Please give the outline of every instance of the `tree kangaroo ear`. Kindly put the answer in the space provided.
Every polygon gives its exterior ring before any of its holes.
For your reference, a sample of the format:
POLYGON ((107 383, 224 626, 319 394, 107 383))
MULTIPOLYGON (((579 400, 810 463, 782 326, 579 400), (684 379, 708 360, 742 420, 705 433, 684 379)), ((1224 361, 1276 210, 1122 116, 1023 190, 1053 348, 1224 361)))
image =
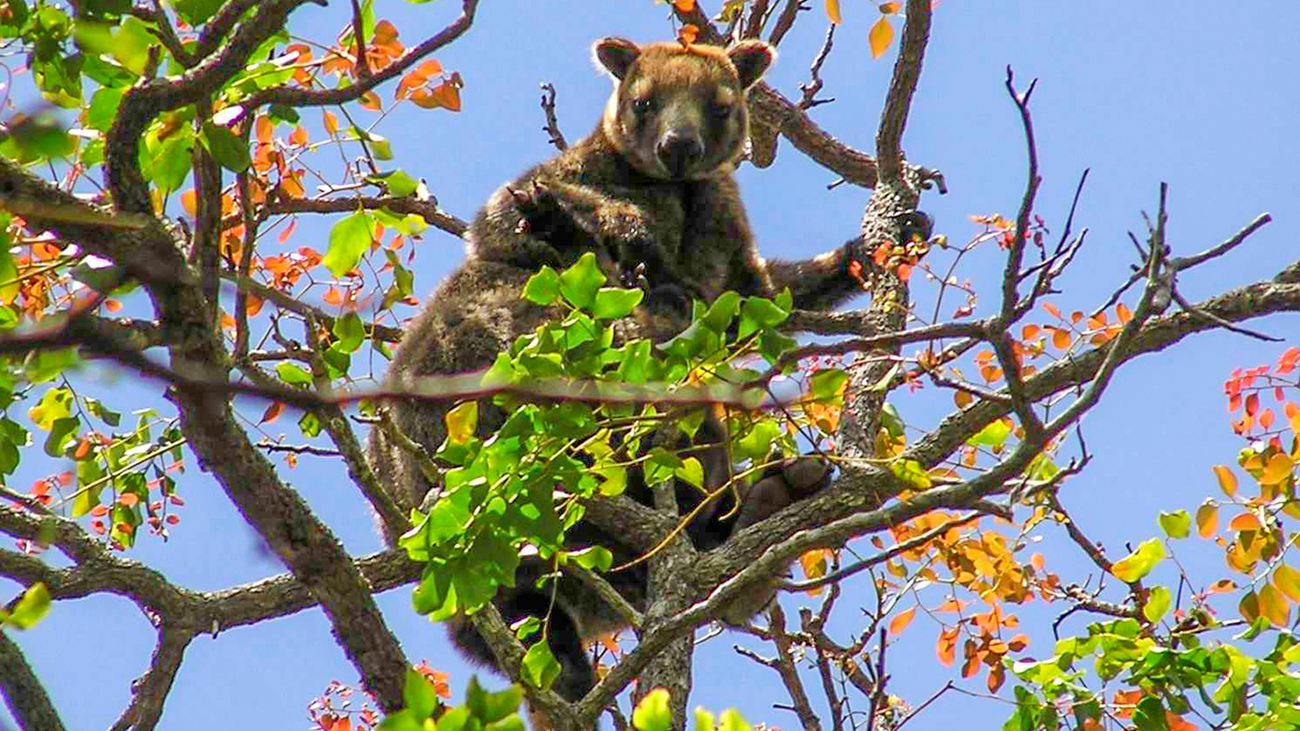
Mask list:
POLYGON ((727 54, 737 71, 742 88, 747 89, 759 81, 765 72, 776 59, 776 51, 771 45, 759 40, 749 39, 734 45, 727 50, 727 54))
POLYGON ((593 58, 597 65, 605 70, 617 80, 622 80, 632 64, 640 55, 641 49, 632 41, 617 37, 608 37, 598 40, 593 47, 593 58))

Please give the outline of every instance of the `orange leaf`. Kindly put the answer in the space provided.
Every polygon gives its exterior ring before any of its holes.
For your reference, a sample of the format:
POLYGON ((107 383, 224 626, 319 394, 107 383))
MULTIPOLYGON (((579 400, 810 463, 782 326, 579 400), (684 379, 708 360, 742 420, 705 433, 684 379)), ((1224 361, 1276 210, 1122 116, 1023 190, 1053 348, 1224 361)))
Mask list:
POLYGON ((1052 343, 1055 348, 1062 350, 1067 350, 1070 346, 1072 338, 1070 333, 1066 330, 1058 328, 1053 328, 1053 334, 1052 343))
POLYGON ((270 143, 272 139, 274 125, 268 116, 263 115, 256 118, 255 127, 256 138, 259 143, 270 143))
POLYGON ((180 200, 183 208, 190 217, 195 217, 197 214, 197 205, 196 190, 192 188, 181 193, 180 200))
POLYGON ((289 143, 295 146, 305 146, 309 140, 308 133, 304 126, 298 125, 289 136, 289 143))
POLYGON ((888 2, 884 2, 879 5, 879 11, 883 14, 894 14, 898 13, 901 7, 901 2, 895 1, 888 2))
POLYGON ((1234 496, 1237 489, 1237 481, 1235 476, 1232 472, 1229 467, 1222 465, 1214 465, 1213 469, 1220 487, 1224 494, 1230 498, 1234 496))
POLYGON ((1218 509, 1216 504, 1207 498, 1198 509, 1196 515, 1196 521, 1198 529, 1198 534, 1203 538, 1210 538, 1217 532, 1218 526, 1218 509))
POLYGON ((990 693, 997 693, 1001 686, 1005 680, 1005 666, 999 663, 990 668, 987 681, 987 687, 990 693))
POLYGON ((1271 457, 1259 479, 1260 485, 1272 485, 1281 483, 1291 475, 1294 465, 1290 456, 1284 453, 1277 453, 1271 457))
POLYGON ((373 111, 380 111, 382 108, 382 103, 378 95, 373 90, 364 92, 358 103, 364 108, 373 111))
POLYGON ((1234 517, 1230 522, 1228 526, 1229 530, 1242 531, 1258 531, 1262 527, 1258 519, 1253 513, 1245 512, 1234 517))
POLYGON ((1229 592, 1238 588, 1238 585, 1230 579, 1221 579, 1206 589, 1206 594, 1209 595, 1229 592))
POLYGON ((1037 325, 1029 324, 1022 327, 1022 339, 1027 341, 1035 339, 1039 335, 1041 328, 1037 325))
POLYGON ((1044 302, 1042 306, 1048 313, 1052 315, 1057 319, 1063 319, 1060 311, 1055 306, 1048 302, 1044 302))
POLYGON ((916 611, 916 607, 914 606, 900 613, 892 619, 888 627, 889 634, 896 636, 902 633, 914 618, 916 611))
POLYGON ((843 23, 842 18, 839 0, 826 0, 825 5, 826 13, 831 23, 838 25, 843 23))
POLYGON ((688 46, 694 43, 699 34, 699 28, 693 24, 688 24, 683 25, 678 32, 678 41, 684 45, 688 46))
POLYGON ((339 128, 337 118, 333 113, 328 110, 323 110, 323 125, 328 134, 332 136, 337 134, 339 128))
POLYGON ((936 646, 936 654, 940 662, 946 666, 951 666, 955 659, 955 649, 958 633, 958 629, 954 627, 946 630, 940 633, 936 646))
POLYGON ((969 393, 965 391, 955 391, 953 396, 955 405, 960 409, 967 407, 973 402, 973 396, 969 393))
POLYGON ((387 45, 398 38, 399 33, 397 29, 391 21, 384 19, 375 24, 372 40, 372 44, 380 46, 387 45))
POLYGON ((870 29, 868 39, 871 52, 873 59, 878 59, 883 55, 893 40, 894 30, 887 16, 882 15, 870 29))
POLYGON ((111 313, 119 312, 123 307, 122 303, 118 300, 112 299, 107 299, 104 303, 106 309, 111 313))
POLYGON ((268 424, 274 422, 280 416, 286 406, 281 402, 275 401, 266 409, 258 424, 268 424))
POLYGON ((1132 314, 1128 307, 1122 303, 1116 305, 1116 315, 1120 323, 1126 323, 1131 320, 1132 314))
POLYGON ((139 503, 139 496, 130 492, 124 492, 118 495, 117 502, 126 507, 132 507, 139 503))
POLYGON ((297 218, 292 218, 288 224, 278 236, 278 242, 284 244, 289 239, 296 227, 297 222, 297 218))
POLYGON ((695 7, 695 0, 673 0, 673 5, 676 10, 681 13, 689 13, 693 11, 695 7))

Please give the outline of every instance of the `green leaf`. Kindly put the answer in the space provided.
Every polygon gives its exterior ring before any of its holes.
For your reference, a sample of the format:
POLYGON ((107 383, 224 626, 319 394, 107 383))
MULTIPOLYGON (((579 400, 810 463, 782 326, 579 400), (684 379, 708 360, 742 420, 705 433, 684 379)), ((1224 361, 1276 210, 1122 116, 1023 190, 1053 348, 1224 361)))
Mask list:
POLYGON ((322 261, 334 276, 343 277, 355 267, 372 242, 372 233, 374 228, 372 215, 360 209, 351 215, 337 222, 331 229, 328 250, 322 261))
POLYGON ((560 297, 560 276, 551 266, 543 266, 541 270, 530 278, 525 285, 522 296, 529 301, 540 306, 550 306, 560 297))
POLYGON ((1134 725, 1141 731, 1169 731, 1165 710, 1158 697, 1146 694, 1138 703, 1132 717, 1134 725))
POLYGON ((683 460, 682 466, 675 471, 676 476, 691 485, 699 489, 703 489, 704 483, 704 475, 702 466, 699 460, 695 457, 688 457, 683 460))
POLYGON ((1184 509, 1173 512, 1161 511, 1158 518, 1159 525, 1168 537, 1178 539, 1185 538, 1189 535, 1191 523, 1190 515, 1184 509))
POLYGON ((119 88, 109 88, 105 87, 97 90, 92 97, 87 114, 87 124, 90 128, 106 133, 115 118, 123 96, 124 90, 119 88))
POLYGON ((365 340, 365 328, 358 314, 353 311, 345 314, 335 320, 332 331, 337 340, 335 344, 341 351, 349 353, 356 351, 365 340))
POLYGON ((202 132, 207 149, 221 166, 236 173, 244 172, 249 167, 251 160, 248 144, 240 137, 225 127, 208 122, 203 125, 202 132))
POLYGON ((788 317, 789 311, 781 308, 771 300, 757 297, 749 297, 744 300, 741 310, 741 322, 738 333, 738 338, 742 339, 759 330, 771 327, 781 323, 788 317))
POLYGON ((834 401, 840 399, 842 391, 849 378, 848 372, 833 368, 821 370, 813 374, 810 385, 809 394, 812 400, 819 401, 834 401))
POLYGON ((751 727, 737 710, 733 708, 725 710, 722 712, 718 731, 751 731, 751 727))
POLYGON ((385 172, 367 177, 368 181, 384 185, 393 197, 405 197, 415 193, 420 182, 400 169, 385 172))
POLYGON ((10 250, 11 239, 6 232, 0 232, 0 300, 12 302, 19 292, 21 288, 18 276, 18 271, 10 250))
POLYGON ((200 25, 206 22, 218 11, 225 0, 175 0, 173 6, 178 16, 188 25, 192 27, 200 25))
POLYGON ((1165 556, 1164 544, 1159 539, 1153 538, 1142 543, 1137 550, 1115 563, 1112 567, 1112 573, 1118 578, 1128 583, 1136 582, 1148 574, 1165 556))
POLYGON ((276 366, 276 373, 285 384, 310 387, 313 381, 312 376, 306 371, 297 365, 291 362, 283 361, 276 366))
POLYGON ((181 188, 191 169, 194 140, 192 135, 188 133, 188 127, 182 127, 158 145, 157 152, 152 155, 150 163, 154 183, 165 193, 171 193, 181 188))
POLYGON ((33 626, 48 613, 51 605, 51 597, 45 584, 38 582, 28 588, 4 622, 20 629, 27 629, 33 626))
POLYGON ((298 425, 303 435, 309 438, 314 438, 320 434, 322 427, 319 419, 315 413, 308 411, 299 419, 298 425))
POLYGON ((535 687, 543 689, 549 689, 562 670, 546 641, 537 641, 526 652, 522 665, 521 674, 526 681, 535 687))
POLYGON ((54 421, 44 444, 44 450, 50 457, 62 457, 66 448, 75 438, 77 429, 80 425, 79 417, 65 417, 54 421))
POLYGON ((591 306, 600 287, 605 284, 606 278, 597 265, 595 254, 589 251, 583 254, 577 263, 560 274, 560 291, 563 297, 576 308, 585 309, 591 306))
POLYGON ((1170 609, 1172 602, 1171 592, 1163 585, 1150 590, 1146 603, 1142 609, 1144 617, 1153 624, 1158 622, 1170 609))
MULTIPOLYGON (((492 693, 486 693, 479 714, 480 720, 486 724, 492 724, 506 720, 518 711, 520 705, 523 701, 523 689, 517 685, 512 685, 504 690, 492 693)), ((476 681, 472 676, 470 685, 475 685, 476 681)))
POLYGON ((419 673, 409 668, 406 671, 403 692, 403 698, 406 709, 419 719, 425 719, 431 716, 439 703, 436 690, 431 682, 419 673))
POLYGON ((581 550, 567 553, 568 559, 589 570, 607 571, 611 568, 613 559, 612 553, 606 548, 599 546, 594 546, 581 550))
POLYGON ((602 287, 597 291, 591 309, 593 316, 598 319, 609 320, 617 319, 629 315, 642 300, 645 293, 639 289, 628 289, 613 287, 602 287))
POLYGON ((742 296, 733 291, 726 291, 717 297, 702 318, 706 325, 716 332, 721 333, 725 332, 739 311, 742 296))
POLYGON ((1008 419, 997 419, 987 425, 979 432, 968 439, 966 443, 970 446, 982 446, 994 449, 999 449, 1003 447, 1012 429, 1008 419))
POLYGON ((656 688, 646 695, 636 707, 633 712, 632 725, 640 731, 669 731, 672 727, 672 720, 669 705, 670 696, 668 691, 663 688, 656 688))

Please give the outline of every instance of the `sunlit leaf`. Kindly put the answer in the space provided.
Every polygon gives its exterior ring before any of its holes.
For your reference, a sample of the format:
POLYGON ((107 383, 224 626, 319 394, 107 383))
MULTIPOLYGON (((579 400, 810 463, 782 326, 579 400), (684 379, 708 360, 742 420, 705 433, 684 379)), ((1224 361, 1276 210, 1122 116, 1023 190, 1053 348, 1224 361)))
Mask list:
POLYGON ((890 635, 896 636, 902 633, 912 621, 916 613, 916 607, 914 606, 896 615, 890 622, 888 626, 888 631, 890 635))
POLYGON ((825 7, 826 13, 831 23, 838 25, 842 23, 841 10, 839 0, 826 0, 825 7))
POLYGON ((868 37, 870 50, 873 58, 878 59, 884 54, 892 42, 894 34, 894 30, 887 16, 882 15, 871 27, 868 37))
POLYGON ((1212 500, 1206 499, 1198 509, 1195 518, 1198 529, 1198 535, 1203 538, 1210 538, 1218 531, 1218 506, 1212 500))
POLYGON ((354 268, 371 244, 374 225, 372 216, 367 212, 359 210, 339 221, 332 227, 329 238, 329 248, 321 262, 337 277, 342 277, 354 268))
POLYGON ((1230 498, 1235 495, 1237 488, 1237 480, 1230 468, 1224 465, 1216 465, 1212 467, 1221 490, 1230 498))
POLYGON ((1153 538, 1143 542, 1134 552, 1113 564, 1112 573, 1118 578, 1128 583, 1136 582, 1148 574, 1165 556, 1164 544, 1158 539, 1153 538))

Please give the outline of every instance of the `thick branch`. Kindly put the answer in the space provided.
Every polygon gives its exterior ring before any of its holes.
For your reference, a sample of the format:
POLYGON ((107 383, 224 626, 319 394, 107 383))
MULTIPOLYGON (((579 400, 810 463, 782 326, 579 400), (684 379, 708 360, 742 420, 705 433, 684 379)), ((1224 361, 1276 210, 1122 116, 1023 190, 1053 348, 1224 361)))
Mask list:
POLYGON ((20 649, 6 632, 0 632, 0 690, 3 694, 8 708, 24 731, 64 731, 65 727, 54 706, 39 680, 24 657, 20 649))

